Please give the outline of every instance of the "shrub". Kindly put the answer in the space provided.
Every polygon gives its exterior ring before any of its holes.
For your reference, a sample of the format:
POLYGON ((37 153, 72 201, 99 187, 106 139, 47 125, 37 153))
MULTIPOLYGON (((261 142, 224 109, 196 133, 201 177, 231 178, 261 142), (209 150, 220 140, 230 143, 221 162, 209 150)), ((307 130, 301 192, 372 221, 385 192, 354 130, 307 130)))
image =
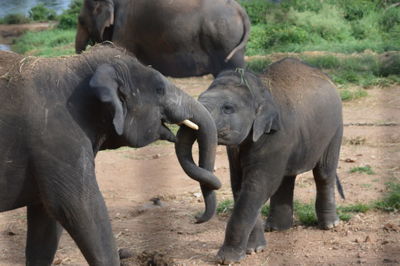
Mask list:
POLYGON ((263 0, 253 0, 251 1, 239 1, 240 4, 246 11, 252 24, 266 23, 266 17, 273 5, 267 1, 263 0))
POLYGON ((400 24, 400 8, 390 8, 386 10, 385 10, 382 16, 380 17, 379 22, 379 23, 381 27, 385 32, 389 32, 396 26, 400 24))
POLYGON ((34 21, 42 21, 55 20, 56 18, 56 12, 53 10, 49 9, 44 6, 44 4, 38 4, 29 11, 29 17, 34 21))
POLYGON ((71 2, 69 9, 65 10, 60 16, 59 19, 59 23, 57 27, 61 29, 69 29, 76 28, 77 26, 77 21, 80 10, 83 4, 83 0, 75 0, 71 2))
POLYGON ((29 23, 30 21, 30 19, 24 15, 22 14, 10 14, 1 19, 1 24, 20 24, 29 23))

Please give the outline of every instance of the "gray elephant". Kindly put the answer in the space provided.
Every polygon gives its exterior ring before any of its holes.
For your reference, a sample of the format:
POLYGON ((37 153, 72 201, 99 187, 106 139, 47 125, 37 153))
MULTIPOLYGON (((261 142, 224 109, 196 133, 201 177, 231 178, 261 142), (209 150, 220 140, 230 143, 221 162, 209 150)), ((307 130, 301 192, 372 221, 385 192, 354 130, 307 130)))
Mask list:
POLYGON ((134 53, 144 64, 151 65, 165 75, 177 77, 198 76, 210 73, 215 76, 223 69, 244 67, 244 49, 249 38, 250 28, 249 18, 243 8, 234 0, 224 1, 204 0, 85 0, 79 16, 75 47, 77 54, 85 49, 89 41, 100 42, 107 40, 111 41, 134 53))
MULTIPOLYGON (((334 85, 324 73, 295 59, 284 59, 269 66, 261 76, 257 76, 247 71, 226 71, 221 73, 204 93, 200 95, 199 100, 211 114, 216 124, 218 135, 218 143, 227 146, 230 169, 231 183, 235 204, 227 226, 224 243, 218 253, 219 263, 230 263, 240 261, 246 254, 261 251, 266 247, 263 222, 260 216, 260 211, 263 204, 270 198, 270 213, 265 226, 267 230, 282 230, 290 228, 293 222, 293 192, 296 176, 306 171, 313 170, 317 190, 316 209, 319 225, 325 229, 335 226, 339 222, 335 205, 335 181, 342 198, 344 195, 336 171, 338 163, 343 128, 341 100, 334 85)), ((178 133, 178 149, 184 158, 190 151, 193 134, 192 130, 182 128, 178 133)))
MULTIPOLYGON (((142 65, 122 49, 97 46, 82 55, 50 59, 20 56, 10 52, 0 52, 0 98, 3 102, 0 106, 0 212, 27 206, 27 220, 28 226, 26 252, 26 265, 51 265, 56 251, 62 228, 66 229, 78 246, 90 265, 119 265, 119 259, 105 204, 97 184, 95 173, 94 157, 99 150, 124 146, 141 147, 159 139, 174 141, 175 137, 163 123, 187 123, 191 121, 199 127, 200 146, 203 170, 209 178, 215 178, 209 171, 213 166, 217 141, 217 135, 214 122, 204 107, 172 84, 156 70, 142 65)), ((214 182, 216 189, 221 185, 214 182)))

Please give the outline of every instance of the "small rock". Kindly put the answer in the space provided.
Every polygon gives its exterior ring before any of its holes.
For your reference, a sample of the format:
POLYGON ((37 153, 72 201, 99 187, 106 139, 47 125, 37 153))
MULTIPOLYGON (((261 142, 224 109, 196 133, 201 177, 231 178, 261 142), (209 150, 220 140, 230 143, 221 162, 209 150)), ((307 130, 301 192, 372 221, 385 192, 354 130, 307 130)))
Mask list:
POLYGON ((353 163, 356 161, 350 158, 346 158, 344 161, 344 162, 349 163, 353 163))
POLYGON ((367 236, 364 241, 365 242, 372 242, 370 236, 367 236))
POLYGON ((124 259, 129 258, 134 256, 133 252, 128 249, 124 248, 122 248, 118 250, 119 256, 120 259, 124 259))
POLYGON ((157 159, 161 157, 161 155, 160 154, 156 154, 152 156, 153 159, 157 159))

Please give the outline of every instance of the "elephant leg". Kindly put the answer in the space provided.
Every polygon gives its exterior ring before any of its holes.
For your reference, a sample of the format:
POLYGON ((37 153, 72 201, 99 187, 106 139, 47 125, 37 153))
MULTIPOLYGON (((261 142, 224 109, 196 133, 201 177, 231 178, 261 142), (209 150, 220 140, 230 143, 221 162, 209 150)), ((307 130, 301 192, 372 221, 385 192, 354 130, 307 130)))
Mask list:
POLYGON ((296 176, 285 176, 281 184, 278 189, 270 199, 270 212, 267 219, 265 226, 265 231, 279 231, 286 230, 292 227, 293 223, 293 196, 296 176))
POLYGON ((220 263, 227 264, 237 262, 244 258, 246 254, 247 247, 251 233, 255 230, 255 236, 261 236, 262 230, 263 232, 262 223, 257 223, 257 219, 260 214, 261 207, 272 193, 278 188, 279 184, 278 182, 269 182, 269 180, 276 180, 273 175, 265 178, 265 169, 256 169, 252 168, 247 174, 244 172, 242 185, 239 197, 236 202, 231 216, 228 222, 226 230, 224 243, 217 254, 217 258, 220 263))
POLYGON ((63 161, 53 152, 49 153, 44 151, 35 157, 35 175, 40 192, 41 199, 48 213, 53 217, 65 228, 77 245, 86 259, 89 265, 104 266, 115 266, 119 265, 119 258, 108 215, 104 200, 99 190, 96 180, 94 169, 93 155, 82 152, 82 148, 78 148, 69 150, 69 156, 63 161), (74 154, 77 150, 80 154, 74 154))
MULTIPOLYGON (((239 196, 241 188, 242 182, 242 170, 240 164, 240 152, 239 147, 227 146, 227 151, 229 163, 230 171, 231 186, 234 200, 236 203, 239 196)), ((267 244, 264 235, 263 226, 263 222, 261 216, 259 216, 255 225, 251 233, 247 244, 246 253, 249 254, 256 252, 259 252, 264 250, 267 244)))
POLYGON ((256 253, 264 251, 267 245, 267 242, 264 236, 264 225, 263 220, 260 214, 259 214, 255 225, 251 233, 250 234, 249 239, 247 244, 246 253, 249 254, 256 253))
POLYGON ((27 207, 27 214, 28 226, 26 250, 26 265, 36 265, 40 266, 45 265, 51 265, 54 258, 62 231, 61 225, 53 218, 48 215, 42 204, 35 205, 31 205, 27 207))
POLYGON ((336 212, 335 195, 335 187, 337 175, 337 169, 339 157, 342 132, 343 131, 339 130, 324 153, 321 159, 313 170, 314 177, 316 184, 317 195, 315 204, 319 227, 322 229, 328 229, 334 227, 340 222, 336 212))

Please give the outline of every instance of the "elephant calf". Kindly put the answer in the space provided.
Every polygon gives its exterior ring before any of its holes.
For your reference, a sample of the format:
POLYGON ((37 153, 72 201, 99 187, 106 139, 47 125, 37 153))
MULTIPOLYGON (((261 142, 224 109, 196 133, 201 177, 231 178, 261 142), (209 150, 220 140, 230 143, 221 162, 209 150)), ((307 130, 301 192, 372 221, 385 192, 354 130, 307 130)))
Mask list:
MULTIPOLYGON (((221 263, 236 262, 244 258, 245 254, 260 251, 265 248, 264 228, 260 213, 262 205, 270 198, 270 213, 265 226, 265 230, 282 230, 290 228, 293 222, 293 192, 296 175, 313 169, 317 189, 316 208, 319 225, 325 229, 335 226, 339 222, 335 205, 335 182, 343 198, 343 192, 336 173, 343 129, 341 100, 334 85, 324 73, 295 59, 284 59, 269 66, 263 74, 259 77, 247 71, 226 71, 220 74, 205 92, 200 95, 199 100, 210 112, 216 124, 219 144, 227 146, 230 167, 231 183, 235 203, 233 211, 227 226, 224 243, 218 253, 218 258, 221 263)), ((194 134, 191 130, 186 130, 184 136, 194 134)))
MULTIPOLYGON (((0 52, 0 132, 0 212, 26 206, 28 227, 26 251, 26 265, 51 265, 56 251, 62 228, 66 229, 78 246, 90 265, 119 266, 118 254, 105 204, 96 182, 94 157, 100 149, 115 148, 122 146, 141 147, 159 139, 174 141, 175 137, 163 123, 177 123, 190 119, 199 126, 198 135, 205 145, 199 143, 204 168, 212 169, 214 161, 217 135, 214 123, 210 115, 202 105, 177 88, 157 71, 140 63, 121 49, 100 46, 78 56, 45 59, 32 57, 23 57, 10 52, 0 52)), ((205 172, 209 184, 216 177, 202 167, 197 179, 202 180, 201 174, 205 172)), ((215 189, 221 185, 217 180, 210 185, 215 189)), ((211 200, 215 198, 214 193, 208 193, 211 200)))

